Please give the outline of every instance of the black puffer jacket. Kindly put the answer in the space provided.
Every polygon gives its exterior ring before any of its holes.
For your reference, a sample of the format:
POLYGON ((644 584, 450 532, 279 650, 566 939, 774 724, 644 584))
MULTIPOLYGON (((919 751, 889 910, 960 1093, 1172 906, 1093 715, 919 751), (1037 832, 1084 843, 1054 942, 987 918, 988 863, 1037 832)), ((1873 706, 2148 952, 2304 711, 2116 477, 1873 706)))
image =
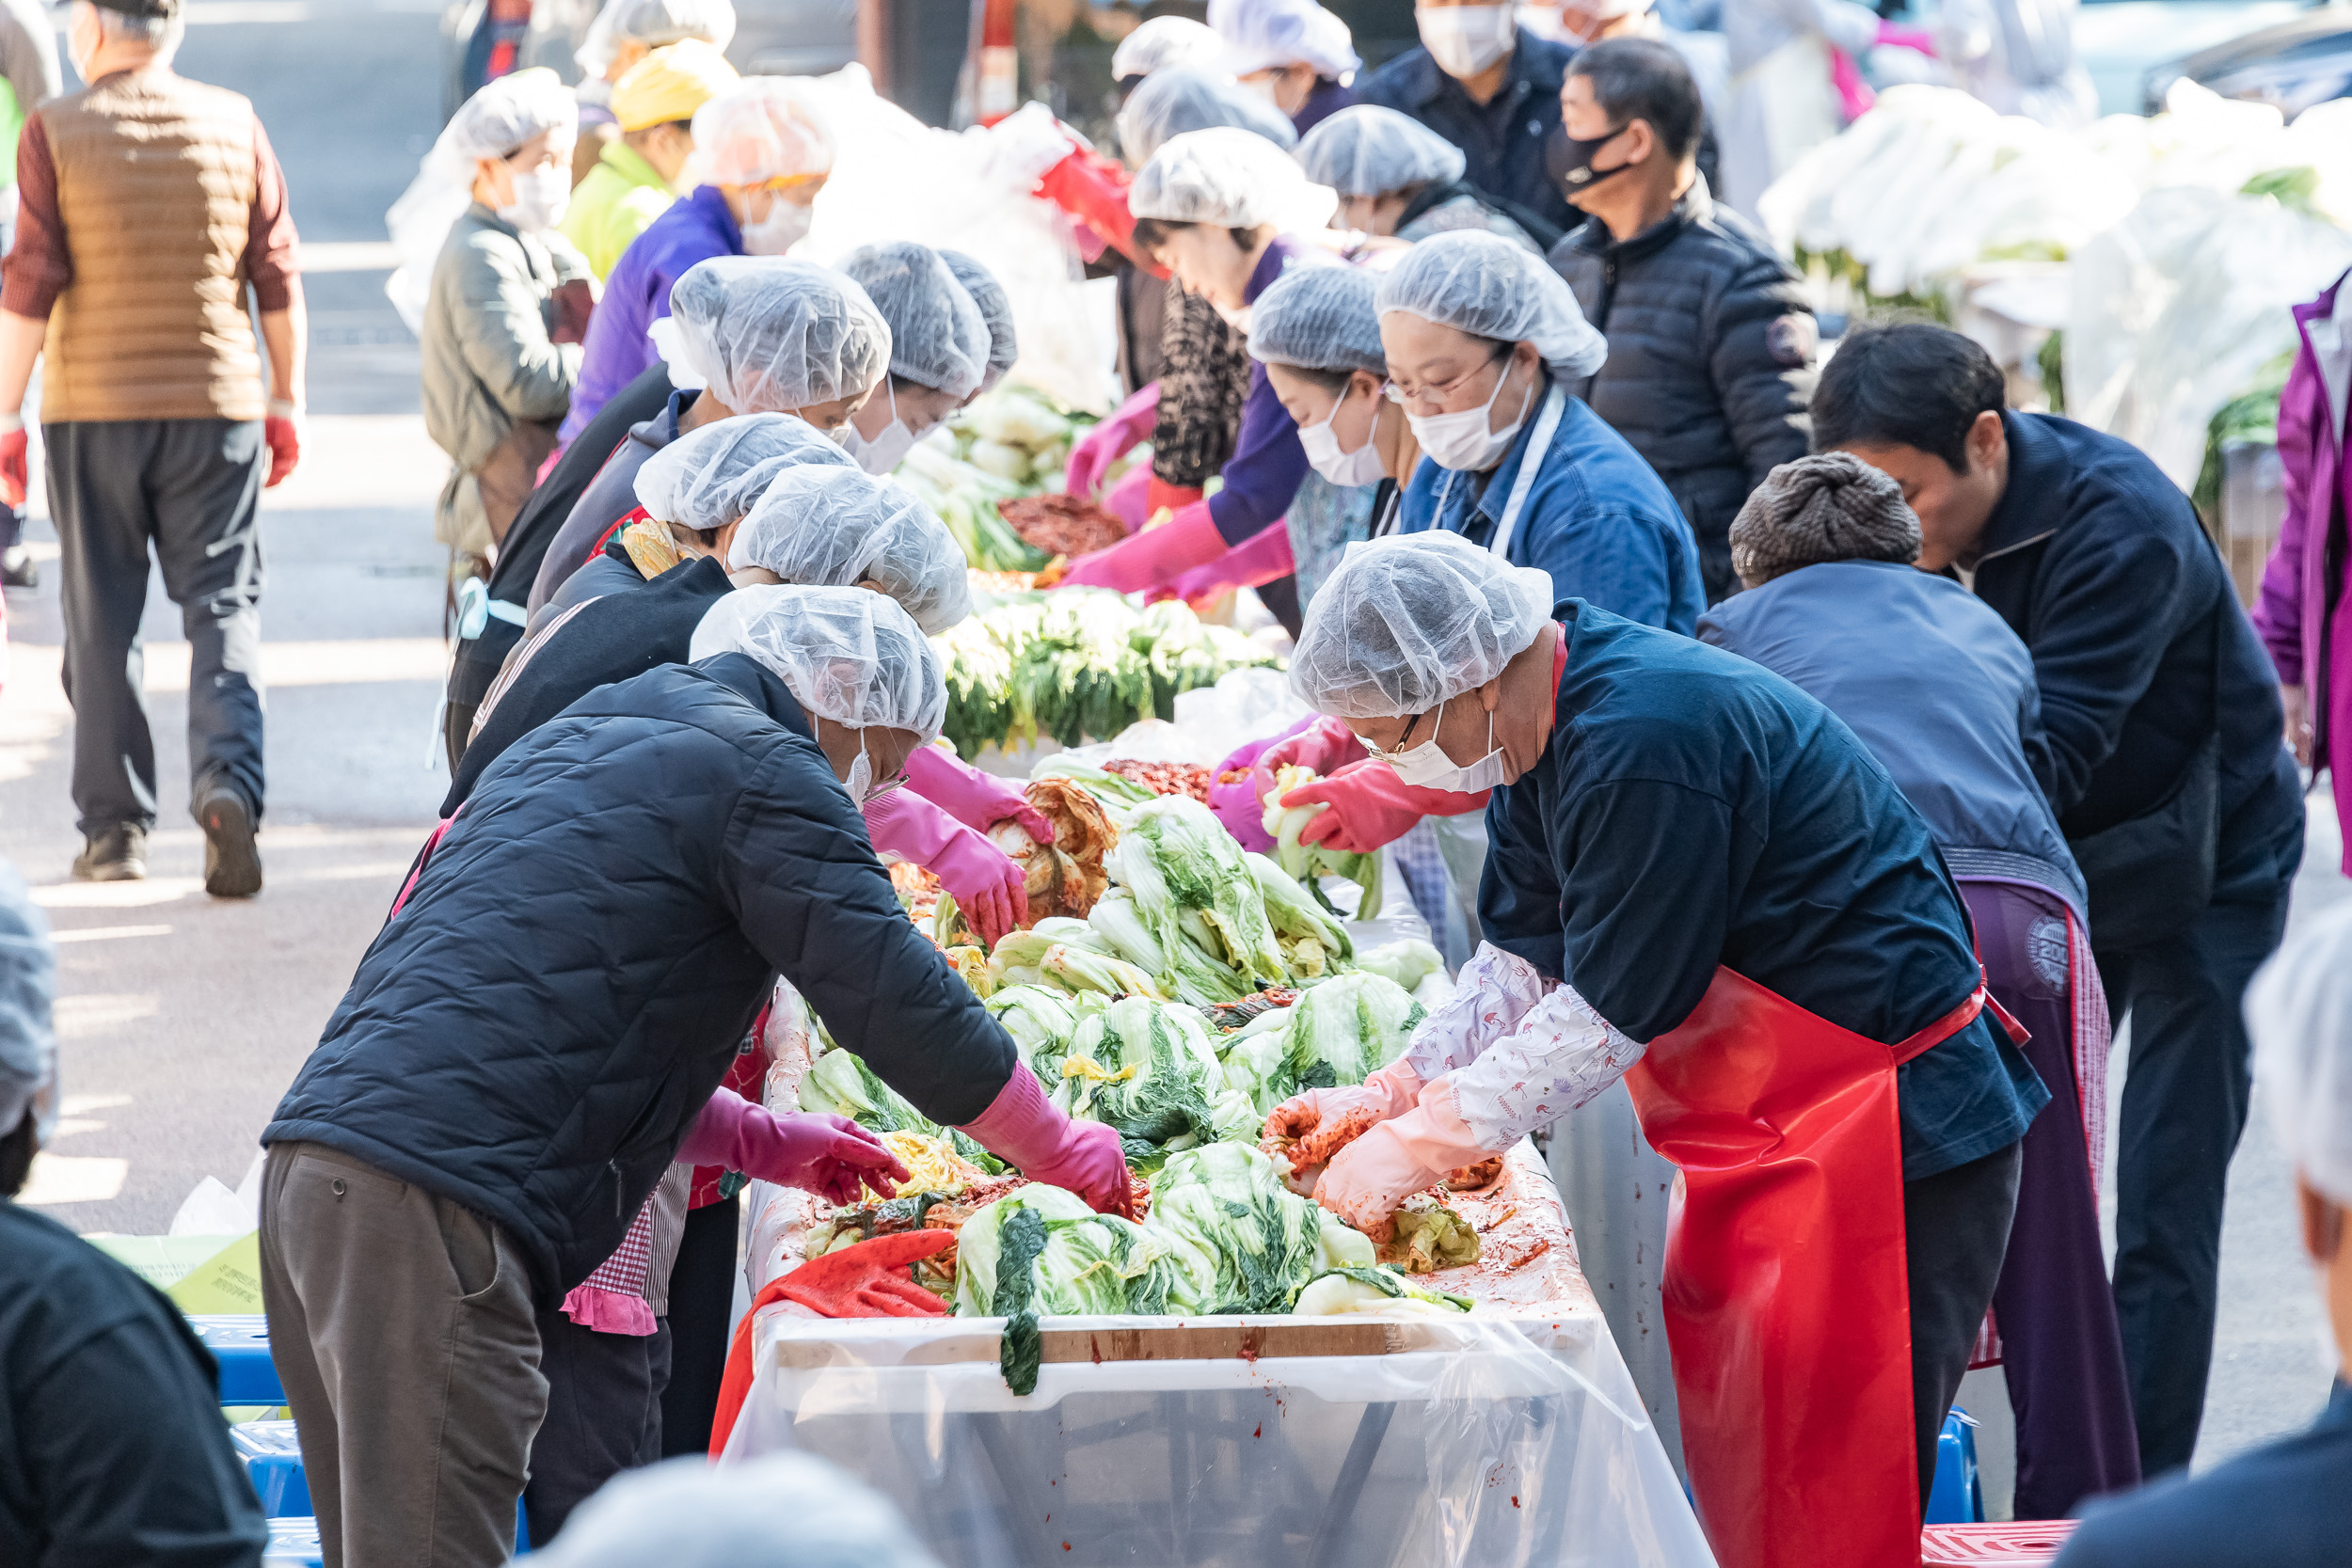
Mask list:
POLYGON ((400 913, 378 936, 262 1139, 319 1141, 485 1214, 509 1230, 529 1259, 538 1297, 551 1304, 611 1254, 728 1068, 779 971, 803 993, 838 1044, 856 1052, 929 1117, 954 1125, 980 1116, 1019 1064, 1012 1041, 904 916, 853 805, 834 777, 791 694, 769 670, 739 654, 603 686, 509 749, 482 778, 400 913))
POLYGON ((1773 467, 1805 454, 1809 442, 1808 403, 1815 375, 1817 327, 1795 276, 1746 220, 1713 202, 1701 180, 1661 222, 1620 244, 1595 219, 1571 231, 1549 255, 1589 319, 1608 339, 1608 361, 1579 391, 1660 475, 1695 532, 1707 599, 1715 603, 1739 587, 1729 561, 1728 530, 1745 498, 1773 467))

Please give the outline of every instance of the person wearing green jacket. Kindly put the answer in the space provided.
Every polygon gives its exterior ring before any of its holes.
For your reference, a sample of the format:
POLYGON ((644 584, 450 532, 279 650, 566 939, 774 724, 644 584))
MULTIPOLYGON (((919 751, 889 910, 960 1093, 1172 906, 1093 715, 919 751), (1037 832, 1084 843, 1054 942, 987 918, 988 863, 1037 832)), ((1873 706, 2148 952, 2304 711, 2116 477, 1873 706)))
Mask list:
POLYGON ((624 73, 612 89, 611 105, 622 135, 605 145, 595 167, 576 186, 560 230, 581 253, 599 283, 609 275, 628 245, 677 198, 677 182, 694 148, 690 122, 701 104, 740 79, 717 48, 691 38, 655 50, 624 73))

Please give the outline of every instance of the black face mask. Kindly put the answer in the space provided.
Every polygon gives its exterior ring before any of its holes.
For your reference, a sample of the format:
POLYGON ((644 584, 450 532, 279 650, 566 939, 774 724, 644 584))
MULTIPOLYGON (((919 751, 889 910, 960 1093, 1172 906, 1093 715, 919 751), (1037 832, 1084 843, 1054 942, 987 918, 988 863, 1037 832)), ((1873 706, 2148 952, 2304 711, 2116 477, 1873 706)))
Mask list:
POLYGON ((1571 202, 1574 198, 1601 182, 1637 166, 1629 162, 1604 169, 1594 169, 1592 161, 1600 150, 1628 128, 1622 125, 1597 137, 1581 140, 1568 137, 1563 128, 1555 128, 1547 139, 1545 152, 1546 173, 1571 202))

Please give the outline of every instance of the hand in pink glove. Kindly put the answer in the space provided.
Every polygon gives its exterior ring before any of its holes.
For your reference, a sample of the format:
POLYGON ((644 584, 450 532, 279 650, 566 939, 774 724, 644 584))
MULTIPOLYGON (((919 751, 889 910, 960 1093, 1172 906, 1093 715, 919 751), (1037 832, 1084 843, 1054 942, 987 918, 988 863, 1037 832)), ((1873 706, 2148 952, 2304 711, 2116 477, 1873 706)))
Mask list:
POLYGON ((1205 501, 1190 504, 1161 525, 1074 561, 1057 586, 1088 586, 1108 588, 1123 593, 1136 593, 1168 584, 1192 568, 1204 565, 1225 553, 1227 547, 1205 501))
POLYGON ((1038 1079, 1026 1067, 1016 1063, 1004 1087, 983 1114, 960 1129, 1029 1179, 1075 1193, 1098 1212, 1134 1218, 1133 1193, 1120 1134, 1104 1124, 1072 1119, 1049 1102, 1038 1079))
POLYGON ((1424 1088, 1415 1108, 1375 1126, 1350 1143, 1331 1160, 1314 1187, 1314 1200, 1377 1243, 1393 1234, 1393 1215, 1405 1198, 1444 1179, 1448 1172, 1490 1157, 1459 1116, 1448 1079, 1441 1078, 1424 1088))
POLYGON ((1025 871, 981 835, 920 796, 901 787, 866 801, 863 808, 871 842, 878 852, 894 853, 937 876, 985 945, 992 947, 1007 932, 1028 923, 1025 871))
POLYGON ((1073 445, 1066 467, 1066 490, 1072 496, 1091 499, 1111 466, 1153 431, 1159 390, 1156 381, 1135 393, 1110 417, 1098 422, 1089 434, 1073 445))
POLYGON ((1263 824, 1263 792, 1271 786, 1271 773, 1263 774, 1265 784, 1261 787, 1256 768, 1262 757, 1319 721, 1318 716, 1311 716, 1279 734, 1252 741, 1229 753, 1213 771, 1209 798, 1210 810, 1246 851, 1268 854, 1275 846, 1275 839, 1264 832, 1263 824), (1243 775, 1230 784, 1220 782, 1229 772, 1243 775))
POLYGON ((861 1186, 869 1185, 887 1196, 911 1174, 876 1136, 847 1117, 827 1114, 776 1115, 733 1092, 723 1090, 711 1095, 673 1158, 676 1164, 716 1165, 765 1180, 815 1193, 838 1205, 856 1202, 861 1186))
POLYGON ((1234 588, 1259 586, 1293 575, 1295 559, 1285 520, 1279 519, 1241 544, 1231 547, 1205 564, 1183 574, 1152 597, 1179 597, 1193 605, 1201 605, 1234 588))
POLYGON ((1009 820, 1017 824, 1036 844, 1048 845, 1056 841, 1053 823, 1027 802, 1019 785, 975 768, 936 746, 916 747, 905 762, 906 787, 945 811, 963 824, 984 833, 998 822, 1009 820))
POLYGON ((1400 1059, 1369 1076, 1362 1085, 1307 1090, 1277 1106, 1263 1125, 1263 1137, 1297 1140, 1286 1157, 1292 1165, 1291 1185, 1303 1196, 1311 1194, 1318 1175, 1333 1154, 1362 1124, 1383 1122, 1404 1114, 1414 1105, 1423 1084, 1408 1062, 1400 1059))
POLYGON ((1370 757, 1347 766, 1318 782, 1288 792, 1279 800, 1285 809, 1320 802, 1328 808, 1306 823, 1299 832, 1301 842, 1351 853, 1370 853, 1399 838, 1424 816, 1459 815, 1485 808, 1490 792, 1464 793, 1406 785, 1388 763, 1370 757))
POLYGON ((1103 505, 1130 535, 1140 530, 1149 519, 1148 500, 1152 477, 1148 464, 1136 464, 1112 486, 1103 505))
POLYGON ((1363 741, 1341 720, 1318 714, 1289 734, 1260 758, 1259 766, 1265 771, 1270 788, 1273 770, 1285 766, 1303 766, 1327 778, 1346 766, 1368 759, 1363 741))

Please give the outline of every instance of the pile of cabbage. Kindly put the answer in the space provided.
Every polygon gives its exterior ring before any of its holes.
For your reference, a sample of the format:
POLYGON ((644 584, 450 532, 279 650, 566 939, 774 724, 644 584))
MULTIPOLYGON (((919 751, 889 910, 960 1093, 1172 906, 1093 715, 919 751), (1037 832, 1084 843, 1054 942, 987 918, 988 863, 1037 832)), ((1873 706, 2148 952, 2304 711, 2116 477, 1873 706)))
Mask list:
POLYGON ((983 571, 1035 572, 1048 564, 1048 552, 1027 545, 1002 516, 997 502, 1048 490, 1059 491, 1071 445, 1091 426, 1091 420, 1062 408, 1043 393, 1026 386, 1008 385, 987 393, 951 418, 939 435, 915 444, 892 476, 937 514, 961 546, 971 566, 983 571))

